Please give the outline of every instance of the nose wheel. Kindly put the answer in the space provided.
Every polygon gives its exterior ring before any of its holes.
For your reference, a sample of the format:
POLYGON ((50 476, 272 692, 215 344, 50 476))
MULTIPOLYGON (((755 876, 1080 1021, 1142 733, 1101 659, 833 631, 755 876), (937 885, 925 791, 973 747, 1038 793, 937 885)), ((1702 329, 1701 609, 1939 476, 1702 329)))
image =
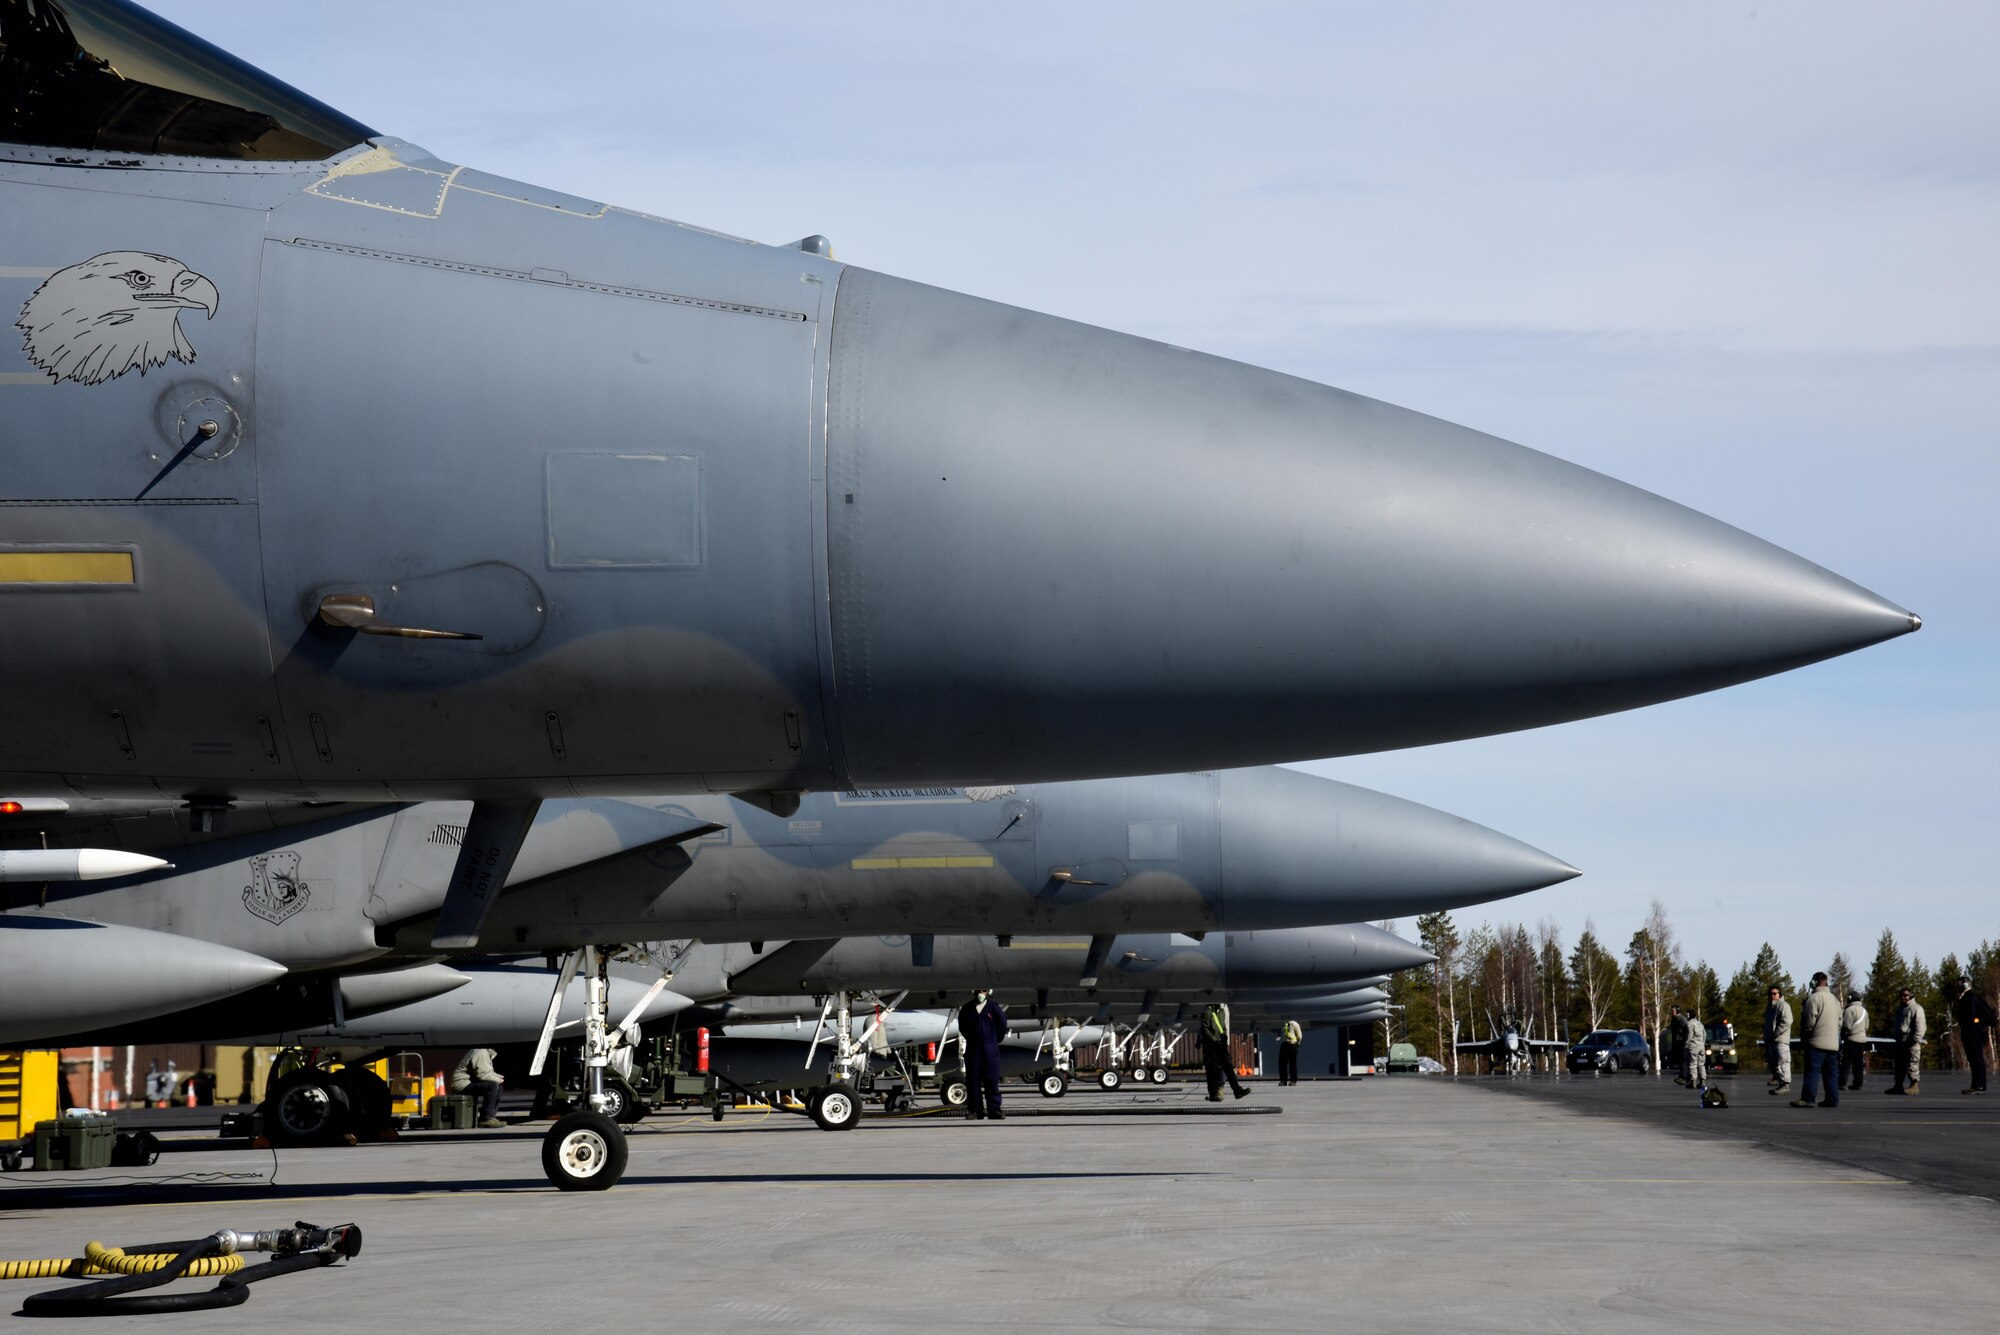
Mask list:
POLYGON ((861 1101, 853 1090, 841 1083, 816 1088, 808 1098, 807 1110, 815 1122, 824 1130, 839 1130, 850 1129, 859 1123, 861 1116, 861 1101))
POLYGON ((543 1170, 553 1184, 564 1191, 606 1190, 620 1179, 627 1165, 628 1151, 625 1135, 611 1118, 599 1113, 579 1110, 560 1118, 545 1136, 542 1151, 543 1170))

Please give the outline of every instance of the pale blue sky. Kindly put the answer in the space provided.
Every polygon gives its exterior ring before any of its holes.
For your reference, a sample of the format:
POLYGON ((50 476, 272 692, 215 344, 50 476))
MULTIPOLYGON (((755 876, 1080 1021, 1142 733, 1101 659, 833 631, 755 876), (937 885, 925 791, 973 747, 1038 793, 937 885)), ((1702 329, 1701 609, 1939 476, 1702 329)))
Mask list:
POLYGON ((1996 552, 2000 552, 2000 103, 1992 80, 2000 13, 1987 5, 1012 4, 1003 6, 161 2, 161 12, 359 118, 455 161, 768 241, 821 231, 853 262, 1274 367, 1468 423, 1658 491, 1801 553, 1925 615, 1923 633, 1833 663, 1674 705, 1528 734, 1309 767, 1453 810, 1539 844, 1586 869, 1578 882, 1493 908, 1494 918, 1556 918, 1571 941, 1587 915, 1619 946, 1659 895, 1693 951, 1727 971, 1768 937, 1798 974, 1844 950, 1865 960, 1885 924, 1928 960, 2000 934, 1995 888, 1996 552))

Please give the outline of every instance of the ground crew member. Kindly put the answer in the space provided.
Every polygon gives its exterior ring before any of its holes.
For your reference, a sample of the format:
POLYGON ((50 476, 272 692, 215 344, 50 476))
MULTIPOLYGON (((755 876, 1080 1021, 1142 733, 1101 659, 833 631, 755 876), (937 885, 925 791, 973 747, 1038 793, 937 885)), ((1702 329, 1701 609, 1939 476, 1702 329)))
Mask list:
POLYGON ((1840 1069, 1841 1084, 1844 1089, 1858 1091, 1863 1087, 1868 1049, 1867 1043, 1868 1015, 1860 993, 1849 991, 1847 998, 1848 1004, 1841 1017, 1841 1046, 1840 1069))
POLYGON ((1240 1099, 1248 1095, 1250 1089, 1241 1083, 1235 1072, 1229 1044, 1230 1020, 1228 1006, 1216 1001, 1205 1008, 1200 1026, 1200 1042, 1208 1090, 1207 1101, 1221 1102, 1221 1087, 1226 1078, 1235 1098, 1240 1099))
POLYGON ((1813 975, 1812 988, 1800 1011, 1799 1022, 1806 1072, 1802 1098, 1791 1101, 1793 1107, 1837 1107, 1839 1101, 1838 1056, 1840 1037, 1840 1005, 1829 989, 1827 973, 1820 972, 1813 975), (1816 1089, 1824 1094, 1815 1105, 1816 1089))
POLYGON ((1298 1081, 1298 1053, 1302 1038, 1302 1027, 1294 1020, 1288 1019, 1282 1024, 1278 1054, 1279 1085, 1296 1085, 1298 1081))
POLYGON ((1670 1018, 1665 1030, 1662 1069, 1673 1068, 1679 1072, 1675 1077, 1675 1084, 1685 1084, 1687 1072, 1688 1026, 1686 1018, 1677 1004, 1670 1007, 1670 1018))
POLYGON ((1921 1048, 1926 1032, 1926 1015, 1924 1009, 1915 999, 1911 989, 1905 988, 1900 991, 1900 1004, 1892 1019, 1892 1031, 1896 1041, 1895 1057, 1896 1065, 1894 1086, 1883 1092, 1887 1094, 1913 1096, 1920 1093, 1921 1048))
POLYGON ((453 1094, 471 1094, 476 1100, 479 1127, 491 1129, 505 1125, 496 1117, 503 1081, 493 1064, 496 1054, 492 1048, 471 1048, 465 1053, 449 1077, 448 1086, 453 1094))
POLYGON ((1996 1022, 1995 1009, 1982 993, 1972 987, 1969 981, 1960 979, 1953 1012, 1971 1076, 1970 1086, 1962 1092, 1966 1094, 1984 1094, 1987 1089, 1987 1042, 1996 1022))
POLYGON ((1004 1010, 987 989, 981 989, 959 1010, 959 1026, 968 1094, 967 1119, 1004 1120, 999 1072, 1001 1039, 1008 1033, 1008 1021, 1004 1010))
POLYGON ((1688 1087, 1698 1089, 1705 1088, 1707 1036, 1705 1024, 1691 1006, 1685 1017, 1686 1037, 1683 1053, 1683 1079, 1688 1087))
POLYGON ((1780 987, 1773 985, 1768 989, 1769 1001, 1764 1019, 1763 1040, 1771 1076, 1771 1095, 1783 1094, 1789 1090, 1791 1070, 1790 1044, 1793 1018, 1790 1004, 1783 998, 1780 987))

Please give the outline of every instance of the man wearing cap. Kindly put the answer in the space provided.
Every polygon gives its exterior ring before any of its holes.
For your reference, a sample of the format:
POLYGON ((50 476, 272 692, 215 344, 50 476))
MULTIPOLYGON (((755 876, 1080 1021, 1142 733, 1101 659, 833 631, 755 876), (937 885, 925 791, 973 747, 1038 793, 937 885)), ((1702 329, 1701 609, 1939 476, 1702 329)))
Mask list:
POLYGON ((1892 1031, 1896 1041, 1895 1060, 1895 1083, 1884 1094, 1911 1096, 1918 1095, 1921 1069, 1921 1048, 1926 1032, 1926 1017, 1924 1009, 1915 999, 1911 989, 1905 986, 1900 993, 1900 1003, 1892 1020, 1892 1031))
POLYGON ((1819 971, 1812 976, 1812 989, 1800 1009, 1799 1026, 1806 1071, 1802 1098, 1791 1101, 1793 1108, 1837 1107, 1839 1102, 1838 1057, 1840 1038, 1840 1005, 1830 990, 1828 974, 1819 971), (1816 1104, 1815 1092, 1823 1093, 1816 1104))
POLYGON ((1790 1045, 1793 1017, 1790 1005, 1783 997, 1779 986, 1773 985, 1768 989, 1769 1001, 1764 1019, 1763 1040, 1771 1076, 1771 1094, 1778 1095, 1789 1091, 1791 1068, 1790 1045))
POLYGON ((1840 1082, 1843 1089, 1857 1091, 1862 1088, 1866 1068, 1868 1015, 1860 992, 1850 991, 1847 997, 1847 1005, 1841 1016, 1840 1082))

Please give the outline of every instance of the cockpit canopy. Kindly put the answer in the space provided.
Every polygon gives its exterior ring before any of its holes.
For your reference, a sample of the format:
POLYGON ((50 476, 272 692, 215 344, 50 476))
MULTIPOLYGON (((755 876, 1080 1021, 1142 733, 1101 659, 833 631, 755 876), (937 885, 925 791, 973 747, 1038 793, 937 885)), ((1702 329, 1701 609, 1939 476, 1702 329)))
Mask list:
POLYGON ((321 160, 363 142, 376 132, 125 0, 0 0, 0 141, 37 146, 244 160, 321 160))

